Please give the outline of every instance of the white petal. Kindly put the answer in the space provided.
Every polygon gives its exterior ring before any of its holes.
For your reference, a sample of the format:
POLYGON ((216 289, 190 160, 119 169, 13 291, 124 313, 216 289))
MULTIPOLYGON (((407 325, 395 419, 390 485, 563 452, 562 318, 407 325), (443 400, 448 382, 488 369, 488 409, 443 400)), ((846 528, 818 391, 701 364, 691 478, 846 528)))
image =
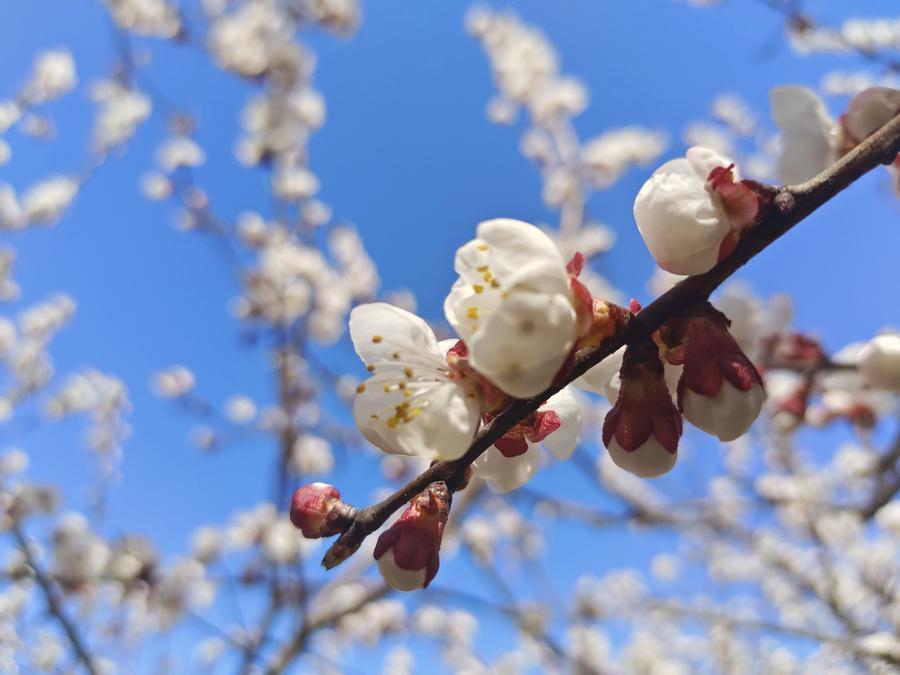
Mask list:
POLYGON ((893 391, 900 391, 900 335, 892 334, 886 334, 875 337, 860 350, 857 361, 860 372, 873 387, 893 391))
POLYGON ((543 446, 553 454, 558 460, 566 460, 570 458, 579 442, 581 429, 581 411, 577 401, 567 387, 550 397, 547 402, 538 409, 539 411, 550 410, 555 411, 560 419, 560 427, 548 435, 542 442, 543 446))
POLYGON ((613 436, 608 447, 609 454, 615 464, 624 470, 640 477, 647 478, 657 477, 666 473, 672 469, 677 458, 677 453, 670 453, 660 445, 655 436, 651 435, 646 442, 633 451, 629 452, 623 449, 616 441, 613 436))
POLYGON ((515 397, 524 398, 538 394, 549 386, 571 349, 575 335, 575 313, 567 294, 551 294, 520 290, 516 290, 509 293, 498 310, 468 344, 471 365, 505 392, 515 397))
MULTIPOLYGON (((589 391, 609 397, 607 388, 620 371, 626 347, 624 345, 573 382, 576 386, 589 391)), ((615 402, 615 396, 613 396, 609 402, 615 402)), ((618 391, 616 386, 616 396, 618 391)))
POLYGON ((846 128, 856 141, 862 141, 885 124, 900 111, 900 90, 884 87, 872 87, 856 95, 848 106, 845 122, 846 128))
MULTIPOLYGON (((478 226, 477 236, 487 247, 493 275, 501 281, 520 275, 522 270, 534 266, 545 266, 549 269, 557 268, 563 274, 550 276, 545 280, 540 280, 541 284, 545 281, 556 284, 556 288, 543 288, 547 291, 567 289, 567 279, 565 269, 565 262, 554 242, 538 228, 528 223, 512 219, 496 219, 483 222, 478 226)), ((458 268, 457 273, 464 274, 458 268)))
MULTIPOLYGON (((685 158, 689 163, 696 174, 700 178, 705 182, 714 168, 721 167, 728 167, 734 163, 731 159, 721 155, 711 149, 699 146, 695 146, 688 149, 685 154, 685 158)), ((732 172, 734 176, 735 180, 739 180, 736 168, 732 168, 732 172)))
POLYGON ((459 276, 444 304, 446 318, 460 336, 468 342, 479 332, 503 303, 505 296, 516 288, 549 293, 568 293, 568 278, 563 258, 553 241, 539 229, 525 222, 509 219, 497 219, 481 223, 478 228, 478 238, 465 244, 456 252, 455 269, 459 276))
POLYGON ((392 587, 397 590, 404 591, 410 591, 420 589, 424 587, 427 571, 425 567, 417 570, 407 570, 398 566, 395 559, 393 546, 381 556, 377 561, 378 567, 381 574, 385 581, 392 587))
POLYGON ((372 303, 358 306, 351 311, 349 325, 352 342, 357 353, 366 364, 377 366, 381 364, 401 362, 414 365, 418 364, 439 368, 446 365, 445 361, 433 332, 424 320, 404 310, 385 303, 372 303))
POLYGON ((455 382, 447 380, 409 382, 407 387, 413 394, 405 397, 402 389, 397 389, 391 375, 375 376, 365 383, 365 391, 357 395, 354 404, 354 417, 365 438, 387 453, 418 455, 428 459, 457 459, 468 449, 480 420, 481 412, 478 400, 455 382))
POLYGON ((811 89, 795 86, 785 86, 772 89, 769 96, 774 121, 781 133, 781 147, 776 169, 779 178, 787 184, 801 183, 815 176, 836 160, 834 148, 838 130, 819 97, 811 89))
POLYGON ((718 205, 706 187, 707 176, 697 174, 697 168, 703 169, 714 154, 703 154, 703 161, 696 160, 694 165, 686 159, 674 159, 661 166, 642 187, 636 198, 633 210, 636 223, 647 247, 659 266, 672 273, 686 275, 706 272, 716 264, 721 243, 731 228, 727 215, 718 205))
POLYGON ((528 450, 524 453, 515 457, 506 457, 493 445, 472 464, 475 475, 487 480, 489 486, 494 492, 503 493, 511 491, 520 487, 531 479, 538 470, 540 462, 540 450, 538 445, 528 443, 528 450))
POLYGON ((740 391, 724 379, 719 393, 713 398, 700 395, 690 390, 685 390, 682 400, 684 417, 695 426, 725 442, 732 441, 743 435, 757 418, 761 410, 766 397, 763 388, 756 383, 749 391, 740 391))

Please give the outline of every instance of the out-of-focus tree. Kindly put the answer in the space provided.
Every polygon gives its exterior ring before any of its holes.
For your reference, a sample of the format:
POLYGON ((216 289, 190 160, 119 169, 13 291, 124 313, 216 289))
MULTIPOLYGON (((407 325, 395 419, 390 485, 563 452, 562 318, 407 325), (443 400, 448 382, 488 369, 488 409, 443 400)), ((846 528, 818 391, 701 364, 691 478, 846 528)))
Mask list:
MULTIPOLYGON (((241 336, 266 350, 260 369, 274 372, 271 406, 239 394, 219 406, 207 401, 189 365, 164 366, 152 378, 152 390, 197 423, 190 440, 201 451, 223 450, 244 439, 278 448, 274 467, 247 457, 247 472, 271 472, 271 497, 256 507, 197 527, 186 551, 163 555, 148 532, 101 535, 104 500, 118 478, 131 405, 125 381, 92 368, 57 375, 51 358, 53 337, 77 316, 75 299, 58 294, 0 321, 0 358, 5 369, 0 416, 8 426, 82 415, 97 468, 90 511, 71 512, 58 487, 30 481, 27 454, 15 448, 0 456, 0 498, 11 551, 0 572, 0 672, 129 672, 148 668, 142 656, 164 634, 176 644, 155 667, 186 672, 424 672, 437 651, 452 672, 694 673, 896 672, 900 665, 900 442, 896 419, 900 372, 900 335, 890 331, 829 354, 810 326, 793 326, 790 297, 760 298, 728 277, 807 215, 882 163, 897 180, 900 19, 854 19, 826 27, 791 0, 763 2, 784 19, 784 39, 799 57, 820 52, 863 56, 866 71, 825 73, 821 95, 845 98, 831 109, 814 91, 772 82, 772 126, 736 94, 724 94, 682 134, 689 153, 650 171, 673 153, 669 130, 628 124, 582 138, 572 120, 590 105, 586 85, 562 71, 560 54, 541 31, 511 11, 474 7, 465 16, 466 28, 486 54, 498 93, 486 103, 489 121, 522 129, 520 149, 542 176, 542 199, 559 220, 540 229, 514 220, 486 221, 456 255, 457 280, 445 303, 447 325, 417 319, 415 289, 385 292, 360 236, 322 201, 308 141, 326 121, 326 102, 314 86, 316 59, 306 35, 320 31, 350 39, 362 20, 358 0, 104 0, 118 49, 105 81, 81 83, 75 54, 63 49, 42 52, 16 91, 0 91, 0 165, 17 161, 3 135, 19 133, 50 142, 55 131, 48 103, 86 88, 95 106, 89 162, 54 169, 31 187, 0 183, 0 229, 10 232, 65 222, 68 207, 103 165, 116 163, 153 116, 166 121, 166 133, 140 184, 143 197, 176 207, 180 229, 206 237, 242 290, 231 306, 241 336), (247 169, 267 173, 269 206, 226 218, 196 176, 207 154, 194 135, 198 121, 187 102, 172 101, 144 67, 161 43, 196 52, 247 88, 234 153, 247 169), (649 176, 633 207, 638 228, 660 269, 650 282, 657 300, 643 309, 593 264, 613 249, 614 231, 591 216, 591 198, 634 170, 649 176), (657 552, 651 562, 598 577, 585 568, 567 596, 547 594, 549 569, 579 557, 571 545, 599 548, 622 539, 622 527, 657 552), (684 442, 713 443, 721 457, 692 485, 671 492, 647 480, 672 468, 684 442), (589 487, 587 501, 533 490, 526 484, 547 461, 569 461, 589 487), (367 477, 380 502, 356 510, 325 482, 339 458, 367 477), (326 355, 351 341, 365 364, 336 373, 326 355), (348 649, 383 644, 377 667, 346 660, 348 649), (216 600, 233 591, 253 609, 241 623, 216 600), (482 582, 445 584, 438 563, 482 582), (493 631, 491 657, 481 653, 477 636, 486 624, 493 631), (851 427, 854 441, 834 445, 834 425, 851 427), (550 535, 562 527, 576 533, 563 545, 550 535), (339 535, 327 552, 317 538, 339 535)), ((0 250, 0 302, 29 296, 14 280, 14 249, 0 250)), ((897 319, 891 288, 884 291, 885 324, 897 319)))

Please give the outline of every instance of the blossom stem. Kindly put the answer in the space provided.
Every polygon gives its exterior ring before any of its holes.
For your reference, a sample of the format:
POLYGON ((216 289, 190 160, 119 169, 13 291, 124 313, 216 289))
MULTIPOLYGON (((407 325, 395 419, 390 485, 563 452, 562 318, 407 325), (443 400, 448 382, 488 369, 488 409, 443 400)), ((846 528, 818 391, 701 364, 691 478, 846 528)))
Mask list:
POLYGON ((457 460, 438 462, 379 503, 358 510, 349 526, 327 551, 322 563, 328 570, 338 565, 355 552, 367 536, 379 528, 390 516, 433 482, 442 481, 454 492, 462 484, 467 467, 515 425, 537 410, 544 401, 626 344, 631 345, 646 339, 667 320, 708 299, 711 293, 740 268, 816 210, 868 172, 883 164, 890 164, 900 151, 900 113, 879 130, 827 169, 807 182, 798 185, 777 187, 760 186, 773 196, 771 206, 759 221, 749 229, 733 251, 706 273, 687 277, 632 317, 622 332, 602 342, 599 346, 586 348, 577 355, 574 366, 567 376, 531 399, 514 400, 478 433, 466 453, 457 460))

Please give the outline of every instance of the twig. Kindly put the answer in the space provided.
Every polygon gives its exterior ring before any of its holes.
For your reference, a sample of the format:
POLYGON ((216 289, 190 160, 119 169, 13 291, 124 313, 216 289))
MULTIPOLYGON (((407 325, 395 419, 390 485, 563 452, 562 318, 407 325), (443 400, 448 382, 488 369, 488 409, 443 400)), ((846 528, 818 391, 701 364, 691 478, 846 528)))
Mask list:
POLYGON ((370 603, 383 597, 390 592, 391 588, 386 585, 382 585, 374 588, 354 604, 306 623, 294 636, 291 640, 284 644, 282 648, 265 669, 266 675, 279 675, 305 647, 307 640, 312 633, 326 626, 333 625, 346 616, 358 611, 370 603))
POLYGON ((98 671, 94 666, 90 655, 75 626, 65 614, 60 604, 51 581, 43 572, 32 554, 20 525, 16 520, 12 519, 11 530, 22 552, 29 567, 33 570, 34 576, 45 597, 49 613, 56 618, 72 647, 77 657, 82 663, 87 673, 91 675, 98 675, 98 671))
POLYGON ((686 278, 633 316, 622 333, 578 354, 573 368, 563 381, 552 385, 537 396, 524 400, 514 400, 503 412, 482 428, 465 454, 457 460, 438 462, 381 502, 357 511, 348 528, 330 547, 322 562, 326 568, 333 568, 355 552, 366 537, 377 529, 396 511, 433 482, 444 481, 453 491, 462 484, 466 468, 517 423, 536 410, 546 400, 624 345, 644 340, 670 318, 707 299, 712 292, 741 267, 800 222, 863 175, 882 164, 891 164, 900 149, 900 113, 882 128, 819 175, 800 185, 768 188, 773 196, 772 208, 744 237, 733 252, 706 273, 686 278))

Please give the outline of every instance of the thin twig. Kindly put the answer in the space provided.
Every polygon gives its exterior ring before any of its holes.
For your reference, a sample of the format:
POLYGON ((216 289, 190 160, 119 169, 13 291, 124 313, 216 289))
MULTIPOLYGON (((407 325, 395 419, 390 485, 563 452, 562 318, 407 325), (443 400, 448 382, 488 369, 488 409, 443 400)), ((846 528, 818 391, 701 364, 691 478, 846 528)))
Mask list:
POLYGON ((89 652, 75 626, 66 615, 57 597, 56 592, 51 581, 43 572, 32 554, 19 522, 12 518, 11 530, 28 566, 32 569, 34 576, 44 595, 49 613, 57 620, 71 645, 74 652, 83 665, 87 673, 91 675, 98 675, 89 652))

